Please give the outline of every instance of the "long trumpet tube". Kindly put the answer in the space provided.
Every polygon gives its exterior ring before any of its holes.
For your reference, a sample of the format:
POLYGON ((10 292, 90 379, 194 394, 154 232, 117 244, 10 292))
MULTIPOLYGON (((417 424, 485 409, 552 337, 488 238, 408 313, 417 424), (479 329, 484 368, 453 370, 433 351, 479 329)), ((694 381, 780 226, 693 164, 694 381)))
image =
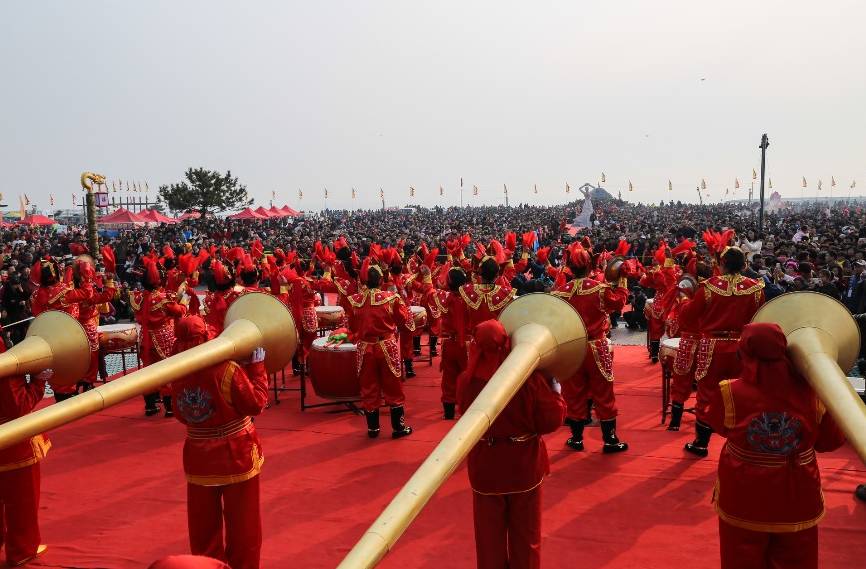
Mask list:
POLYGON ((500 318, 507 331, 511 332, 512 348, 511 352, 471 405, 343 560, 337 569, 374 568, 396 542, 434 494, 453 472, 484 434, 535 369, 539 367, 555 372, 561 379, 570 376, 578 369, 585 351, 585 330, 581 319, 569 304, 552 296, 540 294, 532 294, 519 298, 507 307, 500 318))
POLYGON ((859 328, 847 308, 839 302, 823 294, 812 292, 798 292, 782 295, 765 304, 754 316, 753 322, 775 322, 784 330, 788 341, 788 353, 797 369, 809 383, 835 420, 862 461, 866 464, 866 407, 849 382, 844 371, 853 366, 860 348, 860 335, 859 328))
POLYGON ((76 319, 65 313, 57 311, 47 311, 36 317, 28 329, 26 339, 0 355, 0 379, 10 376, 37 373, 49 368, 54 368, 56 383, 67 384, 76 382, 86 373, 89 363, 90 353, 88 340, 84 329, 76 319))
POLYGON ((290 314, 283 304, 274 298, 262 293, 250 293, 233 302, 226 317, 227 327, 217 338, 141 369, 128 375, 76 396, 16 419, 0 426, 0 449, 25 440, 38 434, 72 422, 139 395, 151 392, 184 376, 230 359, 236 360, 248 357, 256 347, 266 346, 266 364, 270 371, 281 369, 292 359, 297 342, 296 330, 290 314))

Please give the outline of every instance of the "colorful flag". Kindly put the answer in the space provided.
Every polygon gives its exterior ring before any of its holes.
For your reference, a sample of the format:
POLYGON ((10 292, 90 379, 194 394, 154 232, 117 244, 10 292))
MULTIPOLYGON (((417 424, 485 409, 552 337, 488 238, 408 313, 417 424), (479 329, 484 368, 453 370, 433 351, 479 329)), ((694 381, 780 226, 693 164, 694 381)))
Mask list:
POLYGON ((600 179, 601 183, 605 183, 606 181, 606 177, 604 172, 601 173, 601 177, 600 179))
POLYGON ((757 173, 755 169, 753 167, 752 174, 752 179, 755 180, 757 179, 757 173))
POLYGON ((628 186, 630 192, 633 191, 633 185, 631 181, 629 179, 628 186))
POLYGON ((410 197, 414 197, 415 195, 415 188, 411 186, 409 186, 409 193, 410 197))
POLYGON ((802 187, 805 188, 807 187, 807 182, 805 177, 802 177, 802 187))
POLYGON ((739 189, 740 187, 740 183, 738 179, 739 178, 735 178, 735 189, 739 189))
POLYGON ((479 190, 476 184, 475 186, 474 184, 473 189, 473 195, 476 196, 478 195, 479 191, 479 190))
POLYGON ((819 178, 817 185, 817 190, 820 191, 821 191, 822 187, 822 182, 819 178))
POLYGON ((565 192, 566 194, 570 194, 570 187, 568 183, 566 181, 565 188, 565 192))
POLYGON ((351 197, 353 200, 356 199, 356 189, 353 187, 351 190, 351 197))
POLYGON ((835 187, 836 186, 836 182, 834 176, 831 176, 831 187, 835 187))
POLYGON ((672 191, 672 184, 671 180, 668 180, 668 190, 671 191, 672 191))
POLYGON ((705 190, 707 189, 707 185, 705 179, 702 178, 701 183, 701 189, 705 190))
POLYGON ((54 206, 55 202, 53 194, 49 194, 49 202, 50 206, 54 206))

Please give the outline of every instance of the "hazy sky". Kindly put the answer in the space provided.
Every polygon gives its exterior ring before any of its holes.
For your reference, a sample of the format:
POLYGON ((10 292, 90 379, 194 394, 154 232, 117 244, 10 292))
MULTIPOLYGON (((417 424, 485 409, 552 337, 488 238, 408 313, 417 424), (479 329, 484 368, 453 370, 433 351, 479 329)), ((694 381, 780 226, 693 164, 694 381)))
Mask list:
POLYGON ((695 187, 704 177, 714 202, 739 178, 746 196, 753 168, 759 168, 759 135, 769 133, 768 173, 782 195, 799 196, 801 176, 807 176, 812 194, 820 177, 826 194, 833 174, 843 195, 854 178, 860 195, 866 186, 866 3, 860 1, 670 1, 562 2, 449 1, 245 1, 35 2, 10 0, 0 4, 0 165, 6 203, 16 203, 19 192, 45 207, 52 192, 59 207, 70 207, 81 171, 92 170, 113 179, 148 181, 150 188, 180 180, 187 166, 233 171, 261 204, 277 193, 277 202, 304 209, 323 208, 323 187, 329 189, 331 207, 376 207, 380 185, 390 206, 407 203, 409 184, 418 189, 414 202, 459 204, 458 179, 464 177, 466 203, 502 203, 502 185, 507 183, 511 201, 565 202, 564 182, 574 187, 606 173, 608 189, 630 200, 696 199, 695 187), (480 186, 480 197, 472 198, 472 184, 480 186))

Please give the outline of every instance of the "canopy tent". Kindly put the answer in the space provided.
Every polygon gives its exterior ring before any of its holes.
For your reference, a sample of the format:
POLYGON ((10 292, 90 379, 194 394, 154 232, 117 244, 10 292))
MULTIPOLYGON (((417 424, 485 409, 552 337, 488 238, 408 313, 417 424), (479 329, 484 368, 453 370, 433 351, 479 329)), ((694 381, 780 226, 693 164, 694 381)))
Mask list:
POLYGON ((176 219, 179 221, 183 221, 189 219, 198 219, 202 216, 199 212, 195 211, 184 212, 179 218, 176 219))
POLYGON ((238 220, 242 220, 257 219, 255 220, 267 219, 267 216, 262 215, 254 211, 248 207, 241 211, 235 214, 228 216, 228 219, 238 220))
POLYGON ((152 221, 126 209, 121 207, 114 212, 99 219, 97 223, 102 224, 144 224, 152 221))
POLYGON ((151 222, 160 223, 172 224, 179 223, 177 219, 166 216, 160 212, 154 209, 148 209, 141 213, 140 216, 151 222))
POLYGON ((300 215, 299 211, 295 210, 287 205, 284 205, 280 210, 282 211, 288 216, 296 217, 300 215))
POLYGON ((272 217, 279 217, 281 218, 290 215, 275 206, 273 206, 267 210, 272 217))
POLYGON ((259 206, 254 212, 265 218, 277 217, 275 215, 275 214, 270 211, 262 206, 259 206))
POLYGON ((16 222, 17 225, 45 226, 55 225, 57 222, 53 219, 52 219, 40 214, 31 214, 16 222))

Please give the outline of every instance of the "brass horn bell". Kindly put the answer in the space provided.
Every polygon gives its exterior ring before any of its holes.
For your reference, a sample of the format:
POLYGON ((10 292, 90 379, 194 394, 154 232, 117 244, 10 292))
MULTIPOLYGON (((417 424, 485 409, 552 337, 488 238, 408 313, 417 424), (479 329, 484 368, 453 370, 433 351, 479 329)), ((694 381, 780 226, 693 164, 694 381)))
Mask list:
POLYGON ((860 332, 857 324, 846 307, 838 301, 820 293, 805 291, 785 294, 775 298, 761 307, 753 318, 751 322, 772 322, 779 325, 787 336, 789 354, 797 370, 804 376, 833 417, 862 461, 866 464, 866 406, 848 381, 844 370, 850 370, 856 361, 860 347, 860 332))
POLYGON ((51 381, 52 385, 64 386, 73 384, 80 380, 87 371, 90 363, 90 352, 88 338, 81 324, 71 316, 61 311, 45 311, 31 322, 25 339, 4 353, 0 355, 0 380, 8 376, 39 373, 47 369, 53 369, 51 381))
MULTIPOLYGON (((272 373, 283 369, 293 357, 298 341, 295 325, 290 312, 279 300, 265 293, 247 293, 233 302, 227 311, 224 331, 216 338, 69 399, 0 425, 0 449, 97 412, 137 396, 154 391, 184 376, 228 360, 246 359, 256 347, 264 347, 266 352, 265 366, 272 373)), ((56 357, 39 360, 58 371, 75 362, 62 360, 61 356, 76 355, 83 365, 79 373, 63 372, 77 381, 86 371, 89 364, 89 349, 84 336, 84 352, 69 350, 61 352, 58 347, 56 357)))

